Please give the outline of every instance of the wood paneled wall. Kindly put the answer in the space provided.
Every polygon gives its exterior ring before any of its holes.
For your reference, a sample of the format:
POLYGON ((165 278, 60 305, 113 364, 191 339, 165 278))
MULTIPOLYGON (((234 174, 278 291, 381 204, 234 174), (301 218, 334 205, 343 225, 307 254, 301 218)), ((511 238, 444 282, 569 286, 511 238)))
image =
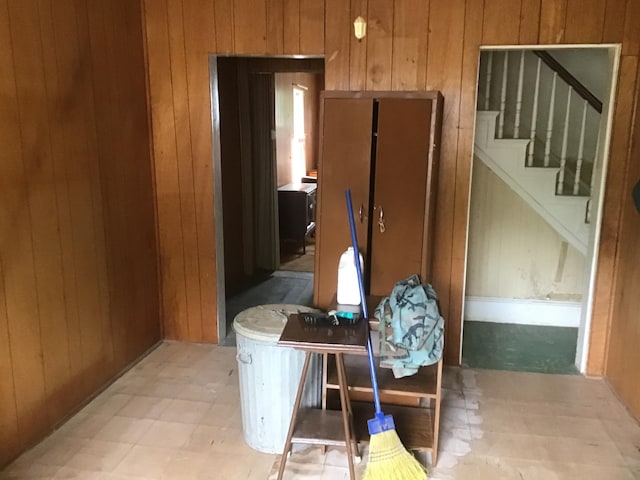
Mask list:
POLYGON ((616 272, 609 348, 606 373, 615 389, 626 402, 633 413, 640 419, 640 378, 637 368, 640 363, 640 351, 637 347, 640 343, 640 304, 637 293, 637 287, 640 283, 640 230, 640 213, 633 204, 631 190, 640 179, 640 113, 638 109, 640 102, 640 70, 636 82, 635 110, 633 136, 635 140, 632 146, 629 164, 622 191, 622 209, 621 228, 616 272))
POLYGON ((102 2, 84 0, 0 0, 0 241, 0 467, 45 434, 160 338, 155 222, 141 9, 139 4, 125 0, 102 2))
POLYGON ((597 43, 622 43, 622 57, 615 111, 592 327, 588 372, 595 375, 604 373, 620 227, 621 198, 628 161, 640 42, 640 30, 636 26, 640 5, 636 0, 453 0, 445 2, 422 0, 261 0, 145 0, 157 183, 165 324, 170 337, 209 340, 212 336, 198 335, 203 324, 215 323, 214 269, 212 256, 199 251, 204 241, 212 249, 214 240, 211 190, 183 190, 176 172, 185 170, 210 183, 211 148, 208 93, 207 54, 212 53, 237 54, 325 54, 325 88, 329 90, 347 89, 442 90, 445 106, 439 180, 438 209, 433 283, 439 294, 447 331, 446 361, 457 364, 459 358, 474 114, 479 45, 597 43), (359 14, 368 20, 368 35, 360 43, 352 35, 352 20, 359 14), (196 292, 194 301, 187 303, 188 292, 196 292), (204 275, 212 275, 206 285, 200 281, 204 275))

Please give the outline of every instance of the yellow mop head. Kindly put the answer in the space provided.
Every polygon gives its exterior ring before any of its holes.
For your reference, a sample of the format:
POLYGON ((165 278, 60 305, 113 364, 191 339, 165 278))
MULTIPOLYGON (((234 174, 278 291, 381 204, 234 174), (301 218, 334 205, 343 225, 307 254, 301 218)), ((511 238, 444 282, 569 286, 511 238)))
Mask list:
POLYGON ((395 430, 388 430, 383 432, 371 435, 369 447, 369 458, 363 480, 426 480, 427 476, 426 472, 422 465, 403 446, 395 430))

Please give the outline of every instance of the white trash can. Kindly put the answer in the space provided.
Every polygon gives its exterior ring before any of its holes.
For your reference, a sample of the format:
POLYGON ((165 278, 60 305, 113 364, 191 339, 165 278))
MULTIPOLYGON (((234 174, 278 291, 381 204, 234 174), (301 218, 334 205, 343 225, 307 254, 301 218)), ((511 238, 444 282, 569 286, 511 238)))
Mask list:
MULTIPOLYGON (((300 305, 280 304, 270 304, 250 308, 239 313, 234 319, 233 328, 236 333, 237 355, 239 375, 243 435, 247 444, 254 449, 266 453, 282 453, 291 417, 306 352, 276 345, 286 322, 287 314, 317 310, 300 305)), ((319 407, 321 400, 321 355, 313 354, 311 359, 301 405, 308 407, 319 407)))

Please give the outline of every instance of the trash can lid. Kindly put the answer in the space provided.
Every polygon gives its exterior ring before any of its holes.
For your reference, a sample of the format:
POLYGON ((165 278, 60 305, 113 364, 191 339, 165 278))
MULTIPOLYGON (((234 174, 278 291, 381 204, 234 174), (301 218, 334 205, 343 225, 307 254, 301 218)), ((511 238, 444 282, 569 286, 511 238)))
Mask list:
POLYGON ((233 327, 236 334, 256 340, 265 342, 276 343, 279 339, 287 320, 288 314, 303 312, 313 312, 318 310, 311 307, 302 305, 284 304, 268 304, 249 308, 241 312, 234 318, 233 327))

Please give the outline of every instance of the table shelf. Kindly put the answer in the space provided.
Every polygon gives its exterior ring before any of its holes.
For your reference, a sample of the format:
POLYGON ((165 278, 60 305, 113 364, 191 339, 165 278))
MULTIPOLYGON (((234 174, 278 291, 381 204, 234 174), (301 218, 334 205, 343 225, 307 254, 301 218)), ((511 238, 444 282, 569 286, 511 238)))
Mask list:
MULTIPOLYGON (((442 374, 442 360, 434 365, 423 367, 414 375, 398 379, 394 377, 391 369, 376 367, 376 371, 383 412, 393 416, 397 432, 406 449, 431 452, 432 465, 437 463, 442 374)), ((374 417, 373 397, 367 357, 363 355, 344 355, 344 359, 349 393, 353 410, 355 434, 359 442, 368 442, 367 420, 374 417)), ((336 408, 339 388, 335 362, 331 355, 325 355, 323 370, 323 406, 328 409, 336 408)))

